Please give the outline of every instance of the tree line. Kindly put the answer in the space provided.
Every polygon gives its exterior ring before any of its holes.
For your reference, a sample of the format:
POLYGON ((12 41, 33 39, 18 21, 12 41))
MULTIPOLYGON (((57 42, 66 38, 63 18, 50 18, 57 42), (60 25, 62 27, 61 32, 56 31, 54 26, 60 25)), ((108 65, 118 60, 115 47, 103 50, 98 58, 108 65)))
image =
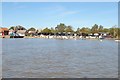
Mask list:
POLYGON ((90 28, 86 27, 79 28, 79 26, 76 31, 74 30, 72 26, 68 25, 68 26, 63 23, 60 23, 60 24, 53 28, 49 28, 47 27, 43 29, 39 32, 39 30, 38 30, 33 27, 29 28, 28 30, 22 26, 18 25, 20 26, 13 26, 8 29, 21 30, 27 30, 26 33, 30 31, 35 31, 36 33, 49 34, 55 34, 53 35, 58 34, 68 33, 71 34, 75 34, 79 35, 83 34, 87 34, 102 33, 106 33, 110 35, 114 38, 120 38, 120 28, 119 28, 115 26, 114 26, 110 28, 104 28, 104 26, 95 24, 90 28))

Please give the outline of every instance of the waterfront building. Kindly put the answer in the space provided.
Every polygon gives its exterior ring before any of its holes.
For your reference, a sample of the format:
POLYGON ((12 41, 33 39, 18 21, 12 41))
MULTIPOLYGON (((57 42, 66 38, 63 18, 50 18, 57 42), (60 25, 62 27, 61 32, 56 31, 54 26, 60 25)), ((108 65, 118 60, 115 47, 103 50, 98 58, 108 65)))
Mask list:
POLYGON ((8 35, 9 33, 9 29, 7 28, 0 28, 0 36, 8 35))

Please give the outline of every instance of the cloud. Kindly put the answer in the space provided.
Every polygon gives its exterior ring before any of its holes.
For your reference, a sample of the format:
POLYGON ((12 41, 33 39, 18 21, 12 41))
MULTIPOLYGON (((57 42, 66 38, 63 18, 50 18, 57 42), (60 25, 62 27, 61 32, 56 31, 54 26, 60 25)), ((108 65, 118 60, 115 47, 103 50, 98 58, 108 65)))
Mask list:
POLYGON ((64 16, 73 15, 79 13, 78 11, 66 11, 62 12, 59 16, 64 16))

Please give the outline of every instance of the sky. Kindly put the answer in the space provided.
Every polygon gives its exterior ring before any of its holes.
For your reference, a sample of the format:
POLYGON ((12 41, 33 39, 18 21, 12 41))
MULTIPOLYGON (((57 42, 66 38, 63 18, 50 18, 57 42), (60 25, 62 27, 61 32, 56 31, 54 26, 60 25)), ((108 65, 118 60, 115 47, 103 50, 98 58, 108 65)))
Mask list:
POLYGON ((51 27, 56 27, 58 24, 63 23, 67 25, 70 25, 74 28, 72 29, 76 29, 79 27, 91 27, 95 24, 102 25, 107 28, 109 28, 113 26, 118 24, 118 3, 116 2, 2 2, 2 25, 3 27, 7 27, 9 28, 11 26, 21 25, 27 28, 34 27, 38 29, 41 29, 46 27, 50 28, 51 27))
POLYGON ((0 0, 3 2, 19 2, 17 1, 22 2, 119 2, 119 0, 0 0))

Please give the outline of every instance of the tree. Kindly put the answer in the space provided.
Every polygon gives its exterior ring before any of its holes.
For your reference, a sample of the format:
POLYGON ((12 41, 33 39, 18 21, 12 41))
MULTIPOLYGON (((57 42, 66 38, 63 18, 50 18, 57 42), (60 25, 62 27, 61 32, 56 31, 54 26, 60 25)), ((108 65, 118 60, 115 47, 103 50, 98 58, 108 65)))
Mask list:
POLYGON ((20 30, 26 30, 26 28, 22 27, 24 26, 19 25, 15 27, 15 29, 20 30))
POLYGON ((51 32, 52 34, 56 34, 58 32, 53 28, 51 28, 51 32))
POLYGON ((110 32, 110 29, 106 28, 105 29, 104 27, 103 32, 108 33, 110 32))
POLYGON ((27 30, 29 31, 36 31, 36 29, 32 27, 27 30))
POLYGON ((72 28, 72 26, 68 26, 65 28, 65 32, 74 32, 72 28))
POLYGON ((115 38, 120 38, 120 28, 114 27, 113 27, 109 29, 110 34, 115 38))
POLYGON ((65 31, 66 25, 62 23, 59 24, 59 26, 58 24, 56 28, 55 26, 55 30, 58 32, 64 33, 63 32, 65 31))
POLYGON ((11 26, 9 29, 9 30, 12 29, 16 31, 19 30, 26 30, 26 28, 20 25, 16 26, 11 26))
POLYGON ((13 31, 15 27, 16 26, 12 26, 8 29, 11 30, 12 29, 13 31))
POLYGON ((98 30, 99 32, 103 32, 103 27, 104 26, 100 25, 98 30))
POLYGON ((83 27, 83 28, 80 29, 81 34, 82 33, 89 34, 90 33, 90 29, 88 28, 83 27))
POLYGON ((47 28, 44 29, 40 32, 45 33, 49 33, 50 35, 51 31, 51 30, 47 28))
POLYGON ((117 38, 120 39, 120 28, 118 28, 117 34, 117 38))
POLYGON ((96 24, 92 27, 91 32, 94 33, 98 33, 98 25, 96 24))
POLYGON ((80 28, 77 28, 76 33, 79 34, 80 34, 80 28))

